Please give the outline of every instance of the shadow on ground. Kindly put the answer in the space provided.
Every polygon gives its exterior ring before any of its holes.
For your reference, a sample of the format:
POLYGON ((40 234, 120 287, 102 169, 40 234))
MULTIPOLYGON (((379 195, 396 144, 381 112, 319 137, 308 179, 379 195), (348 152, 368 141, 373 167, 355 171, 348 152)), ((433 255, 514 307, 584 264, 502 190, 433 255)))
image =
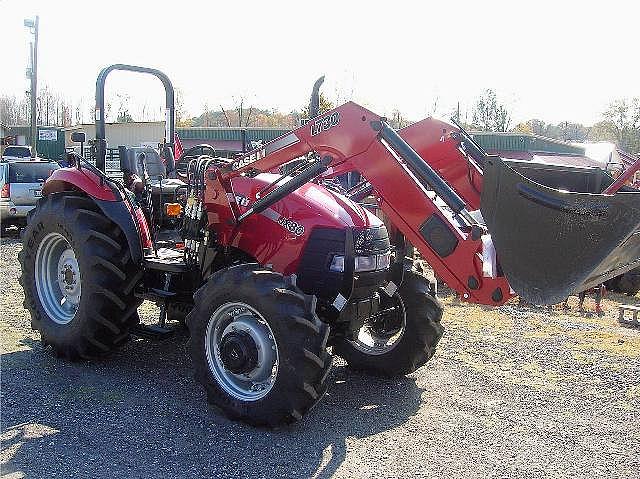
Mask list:
POLYGON ((56 359, 36 341, 23 339, 20 350, 2 356, 2 450, 0 457, 3 474, 21 473, 28 477, 114 477, 122 475, 137 477, 209 476, 214 477, 330 477, 345 459, 349 437, 367 437, 402 425, 419 409, 422 391, 411 378, 382 380, 354 373, 339 364, 333 369, 329 393, 301 423, 276 430, 256 429, 224 419, 220 413, 207 406, 204 393, 192 378, 190 360, 186 352, 186 332, 164 342, 134 340, 121 352, 103 362, 71 363, 56 359))

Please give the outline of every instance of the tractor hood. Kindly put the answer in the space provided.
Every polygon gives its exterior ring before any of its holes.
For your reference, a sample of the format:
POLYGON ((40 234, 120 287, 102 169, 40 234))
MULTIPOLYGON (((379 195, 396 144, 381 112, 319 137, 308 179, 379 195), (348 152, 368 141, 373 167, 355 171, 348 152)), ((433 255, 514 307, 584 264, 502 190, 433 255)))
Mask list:
MULTIPOLYGON (((381 221, 358 204, 339 194, 323 186, 313 183, 308 183, 273 205, 270 209, 285 217, 290 217, 298 221, 309 221, 322 226, 332 226, 338 228, 351 227, 362 228, 381 225, 381 221)), ((253 178, 239 177, 234 179, 233 186, 241 207, 241 212, 245 210, 242 203, 246 204, 246 199, 254 198, 259 191, 278 179, 280 175, 264 173, 253 178)), ((268 212, 266 216, 273 215, 268 212)))
MULTIPOLYGON (((361 230, 371 228, 385 228, 381 220, 358 204, 341 195, 315 183, 307 183, 262 212, 251 216, 243 221, 230 241, 230 245, 240 249, 253 257, 263 264, 272 264, 276 270, 289 274, 295 272, 298 265, 300 253, 314 230, 318 228, 342 230, 346 229, 361 230)), ((233 180, 233 187, 241 213, 247 210, 247 207, 259 191, 278 179, 279 175, 264 173, 253 178, 245 177, 238 177, 233 180)))

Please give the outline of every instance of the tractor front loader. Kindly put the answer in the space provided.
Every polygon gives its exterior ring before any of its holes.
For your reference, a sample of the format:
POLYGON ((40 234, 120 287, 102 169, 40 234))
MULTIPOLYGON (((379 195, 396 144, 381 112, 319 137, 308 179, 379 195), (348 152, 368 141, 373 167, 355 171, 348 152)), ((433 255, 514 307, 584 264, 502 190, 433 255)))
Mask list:
POLYGON ((256 425, 275 425, 299 420, 325 393, 331 361, 330 347, 353 367, 386 377, 410 373, 429 361, 443 332, 441 306, 429 281, 408 269, 404 254, 409 243, 419 250, 437 274, 466 301, 490 305, 502 305, 517 292, 529 299, 553 300, 588 283, 592 279, 638 265, 639 193, 621 192, 611 195, 566 191, 534 183, 495 156, 484 160, 482 175, 468 174, 469 188, 455 173, 461 161, 476 162, 449 133, 427 127, 422 135, 437 138, 434 148, 453 159, 444 161, 441 154, 421 154, 381 117, 352 102, 312 119, 309 123, 235 159, 220 158, 213 153, 193 156, 187 163, 185 183, 175 178, 173 92, 169 79, 158 70, 115 64, 99 73, 96 96, 96 168, 81 158, 75 167, 57 170, 45 184, 42 198, 30 218, 20 255, 25 302, 34 327, 56 355, 73 360, 106 355, 125 343, 131 332, 165 335, 167 319, 184 318, 190 334, 189 346, 197 380, 203 384, 209 401, 230 417, 256 425), (105 176, 104 84, 109 72, 118 69, 152 74, 161 79, 167 92, 167 126, 163 161, 151 153, 121 151, 122 182, 105 176), (393 235, 370 210, 329 186, 325 177, 340 171, 361 171, 378 206, 393 225, 393 235), (576 228, 587 223, 601 227, 588 246, 588 262, 570 265, 563 259, 558 275, 540 253, 576 246, 576 228), (153 328, 140 326, 137 308, 144 299, 156 302, 161 308, 159 324, 153 328), (541 227, 538 249, 512 243, 509 230, 541 227), (523 274, 517 259, 534 269, 523 274), (608 261, 614 252, 626 263, 608 261), (290 164, 286 175, 272 172, 290 164))

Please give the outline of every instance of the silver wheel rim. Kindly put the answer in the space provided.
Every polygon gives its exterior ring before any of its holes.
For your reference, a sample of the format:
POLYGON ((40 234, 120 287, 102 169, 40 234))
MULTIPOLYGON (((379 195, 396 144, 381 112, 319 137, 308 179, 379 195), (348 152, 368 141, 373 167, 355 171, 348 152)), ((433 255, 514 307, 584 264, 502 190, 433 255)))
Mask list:
POLYGON ((393 297, 390 305, 381 306, 380 311, 374 315, 370 317, 359 331, 356 340, 350 341, 354 348, 368 355, 381 355, 389 352, 397 346, 404 335, 406 328, 406 311, 404 305, 400 296, 396 294, 393 297), (401 315, 401 324, 399 329, 391 334, 381 332, 374 327, 375 320, 382 314, 393 313, 401 315))
POLYGON ((72 321, 77 311, 81 296, 81 279, 79 265, 74 251, 70 244, 64 236, 58 233, 49 233, 42 240, 36 253, 35 268, 35 285, 40 302, 47 316, 57 324, 65 325, 72 321))
POLYGON ((264 317, 254 308, 244 303, 238 302, 229 302, 218 307, 211 317, 208 323, 205 336, 205 348, 209 368, 219 385, 231 396, 242 401, 255 401, 263 398, 270 392, 276 379, 278 371, 278 349, 274 334, 264 317), (257 361, 252 370, 238 374, 228 370, 223 362, 221 352, 221 345, 226 336, 234 332, 248 335, 254 343, 257 350, 257 361))

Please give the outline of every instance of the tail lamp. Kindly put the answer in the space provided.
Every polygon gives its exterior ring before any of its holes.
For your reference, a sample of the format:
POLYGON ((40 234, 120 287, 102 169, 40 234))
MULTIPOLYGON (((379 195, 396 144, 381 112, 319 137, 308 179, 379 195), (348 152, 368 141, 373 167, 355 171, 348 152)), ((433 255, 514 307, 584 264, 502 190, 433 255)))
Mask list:
POLYGON ((171 217, 179 217, 182 213, 182 206, 178 203, 166 203, 165 206, 165 212, 166 216, 171 217))

